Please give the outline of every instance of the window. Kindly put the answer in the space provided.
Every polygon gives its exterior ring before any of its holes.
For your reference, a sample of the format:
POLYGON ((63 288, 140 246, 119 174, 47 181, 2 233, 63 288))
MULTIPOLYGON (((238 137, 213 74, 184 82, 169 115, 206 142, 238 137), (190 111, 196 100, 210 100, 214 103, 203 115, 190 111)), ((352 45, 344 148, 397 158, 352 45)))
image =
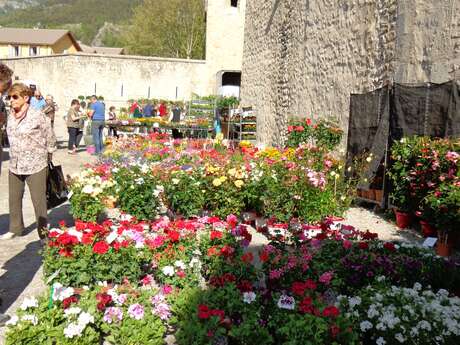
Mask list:
POLYGON ((238 0, 232 0, 230 1, 231 3, 231 7, 238 7, 238 0))
POLYGON ((32 56, 37 56, 38 54, 38 47, 36 46, 31 46, 29 49, 29 55, 32 56))
POLYGON ((13 46, 13 56, 15 57, 19 57, 20 55, 20 51, 19 46, 13 46))

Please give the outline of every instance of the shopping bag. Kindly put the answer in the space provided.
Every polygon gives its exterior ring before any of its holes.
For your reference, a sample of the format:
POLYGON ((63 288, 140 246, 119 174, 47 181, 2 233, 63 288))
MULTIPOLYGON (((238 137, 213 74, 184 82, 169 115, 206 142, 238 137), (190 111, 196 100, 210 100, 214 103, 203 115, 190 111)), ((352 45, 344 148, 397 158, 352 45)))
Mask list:
POLYGON ((68 197, 68 191, 65 180, 63 172, 61 166, 56 166, 50 161, 48 165, 47 184, 47 205, 48 209, 54 208, 62 204, 67 201, 68 197))

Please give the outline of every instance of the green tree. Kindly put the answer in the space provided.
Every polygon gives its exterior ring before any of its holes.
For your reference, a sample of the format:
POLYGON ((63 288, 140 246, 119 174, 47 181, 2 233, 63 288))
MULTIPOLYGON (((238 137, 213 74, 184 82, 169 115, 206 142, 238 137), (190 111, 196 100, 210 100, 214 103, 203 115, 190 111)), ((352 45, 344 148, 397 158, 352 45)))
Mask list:
POLYGON ((206 30, 204 0, 144 0, 144 3, 140 5, 134 10, 134 14, 131 21, 131 26, 125 35, 127 51, 131 54, 148 55, 179 58, 196 59, 203 59, 205 54, 205 34, 206 30))

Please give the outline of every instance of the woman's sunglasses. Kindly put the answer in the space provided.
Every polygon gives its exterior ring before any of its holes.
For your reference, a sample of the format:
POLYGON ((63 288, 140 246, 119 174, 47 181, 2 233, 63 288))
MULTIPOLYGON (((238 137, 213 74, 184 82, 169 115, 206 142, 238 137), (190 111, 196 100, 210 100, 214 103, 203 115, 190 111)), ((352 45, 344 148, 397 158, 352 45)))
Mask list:
POLYGON ((10 95, 5 98, 8 100, 12 100, 10 99, 17 100, 22 97, 16 94, 14 95, 10 95))

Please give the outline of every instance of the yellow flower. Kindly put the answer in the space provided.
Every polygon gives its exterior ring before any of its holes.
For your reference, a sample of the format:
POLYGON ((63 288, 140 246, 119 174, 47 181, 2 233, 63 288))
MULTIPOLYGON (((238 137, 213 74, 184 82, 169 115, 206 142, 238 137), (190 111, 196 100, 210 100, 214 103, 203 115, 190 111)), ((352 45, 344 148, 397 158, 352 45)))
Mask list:
POLYGON ((233 169, 228 170, 228 175, 231 176, 235 176, 236 172, 236 169, 232 168, 233 169))
POLYGON ((214 182, 212 182, 215 187, 217 187, 221 185, 222 184, 222 180, 221 182, 220 178, 217 178, 212 181, 214 182))
POLYGON ((223 183, 227 180, 227 177, 226 176, 222 176, 219 178, 222 184, 223 183))
POLYGON ((245 183, 241 180, 236 180, 234 183, 237 188, 241 188, 244 184, 245 183))

